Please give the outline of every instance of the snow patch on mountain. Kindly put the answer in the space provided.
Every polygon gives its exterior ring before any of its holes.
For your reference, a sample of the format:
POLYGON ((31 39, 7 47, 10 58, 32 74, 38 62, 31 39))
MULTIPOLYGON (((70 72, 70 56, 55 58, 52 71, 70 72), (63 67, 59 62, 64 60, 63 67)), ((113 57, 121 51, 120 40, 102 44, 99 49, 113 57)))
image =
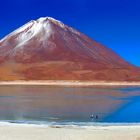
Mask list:
POLYGON ((22 44, 19 44, 18 47, 23 44, 32 39, 32 37, 36 36, 37 34, 43 30, 45 31, 45 36, 50 36, 51 31, 52 33, 51 25, 48 25, 52 23, 53 23, 58 26, 64 29, 64 30, 73 32, 75 34, 80 35, 80 33, 76 30, 75 30, 72 28, 67 26, 62 22, 51 17, 42 17, 36 20, 32 20, 26 24, 19 28, 3 38, 4 39, 0 40, 0 43, 7 39, 8 38, 14 35, 18 35, 17 40, 19 43, 22 42, 22 44))
POLYGON ((35 21, 33 26, 32 26, 27 30, 26 31, 27 27, 24 31, 23 29, 21 34, 19 34, 19 35, 17 39, 17 40, 19 43, 15 48, 15 49, 20 47, 23 46, 28 43, 28 41, 32 40, 32 38, 36 36, 39 38, 37 39, 43 42, 45 37, 45 41, 47 41, 50 36, 51 35, 53 31, 49 22, 44 22, 44 20, 40 19, 40 22, 36 21, 35 21), (44 35, 39 35, 39 34, 43 34, 44 35))

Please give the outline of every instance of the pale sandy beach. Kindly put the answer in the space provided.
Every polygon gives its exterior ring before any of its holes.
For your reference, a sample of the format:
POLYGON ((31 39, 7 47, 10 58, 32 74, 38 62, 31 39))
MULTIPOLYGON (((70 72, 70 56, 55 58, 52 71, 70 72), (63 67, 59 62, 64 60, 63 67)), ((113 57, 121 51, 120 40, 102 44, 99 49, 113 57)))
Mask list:
POLYGON ((0 85, 34 85, 38 86, 36 85, 53 86, 69 86, 67 87, 71 86, 82 87, 99 86, 140 86, 140 82, 121 82, 113 81, 115 82, 101 81, 80 81, 64 80, 41 80, 25 81, 20 80, 18 81, 0 81, 0 85))
POLYGON ((4 126, 0 126, 0 140, 140 140, 140 126, 118 126, 102 127, 84 128, 57 128, 33 126, 9 125, 2 125, 4 126))

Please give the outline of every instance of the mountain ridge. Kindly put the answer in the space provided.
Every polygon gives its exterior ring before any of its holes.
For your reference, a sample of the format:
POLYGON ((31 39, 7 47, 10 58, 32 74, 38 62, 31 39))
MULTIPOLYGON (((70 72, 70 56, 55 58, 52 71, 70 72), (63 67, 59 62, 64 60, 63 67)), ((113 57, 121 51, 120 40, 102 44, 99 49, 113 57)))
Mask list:
MULTIPOLYGON (((112 50, 97 42, 93 40, 84 34, 73 28, 66 25, 62 22, 50 17, 44 17, 36 20, 32 20, 5 37, 0 41, 0 62, 3 67, 9 67, 10 72, 4 77, 11 77, 14 79, 34 80, 32 79, 39 80, 41 79, 46 80, 56 80, 60 79, 65 80, 113 80, 124 81, 131 80, 135 81, 140 80, 139 75, 139 70, 134 66, 123 59, 112 50)), ((7 80, 10 78, 5 78, 7 80)), ((1 74, 1 68, 0 71, 1 74)), ((2 80, 3 78, 0 78, 2 80)))

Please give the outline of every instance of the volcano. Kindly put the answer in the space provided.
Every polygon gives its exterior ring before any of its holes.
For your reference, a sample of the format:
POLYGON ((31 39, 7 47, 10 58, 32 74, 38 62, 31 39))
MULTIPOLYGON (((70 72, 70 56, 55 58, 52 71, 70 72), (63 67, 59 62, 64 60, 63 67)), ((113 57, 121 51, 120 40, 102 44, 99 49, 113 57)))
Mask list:
POLYGON ((84 34, 76 30, 53 18, 49 17, 44 17, 29 22, 5 37, 0 41, 0 80, 76 80, 109 81, 140 81, 140 73, 138 68, 130 64, 118 55, 112 50, 90 38, 84 34))

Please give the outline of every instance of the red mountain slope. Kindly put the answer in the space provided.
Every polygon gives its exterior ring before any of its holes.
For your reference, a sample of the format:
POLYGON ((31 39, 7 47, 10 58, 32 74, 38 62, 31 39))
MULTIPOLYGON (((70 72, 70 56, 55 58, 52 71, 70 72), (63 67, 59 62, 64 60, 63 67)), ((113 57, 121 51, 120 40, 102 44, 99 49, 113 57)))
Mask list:
POLYGON ((15 31, 10 34, 0 41, 0 61, 1 65, 0 72, 0 80, 62 80, 95 80, 128 81, 132 81, 140 80, 139 71, 136 67, 128 63, 110 49, 95 41, 78 31, 66 25, 59 21, 49 17, 45 18, 41 18, 35 21, 31 21, 15 31))

